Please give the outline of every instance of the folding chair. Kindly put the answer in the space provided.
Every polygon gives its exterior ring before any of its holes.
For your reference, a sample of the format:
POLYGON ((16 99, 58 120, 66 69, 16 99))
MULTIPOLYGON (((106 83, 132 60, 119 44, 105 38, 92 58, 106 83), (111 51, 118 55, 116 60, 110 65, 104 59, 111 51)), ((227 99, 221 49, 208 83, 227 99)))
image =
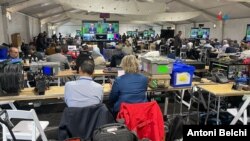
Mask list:
MULTIPOLYGON (((49 124, 49 122, 47 121, 39 121, 35 111, 34 109, 29 110, 31 111, 17 110, 7 110, 8 116, 10 120, 13 119, 25 119, 21 121, 16 125, 14 126, 12 130, 16 139, 19 140, 29 140, 36 141, 36 140, 41 134, 41 137, 43 141, 47 141, 47 138, 44 132, 44 130, 49 124)), ((12 139, 12 138, 6 126, 2 124, 3 131, 2 136, 3 134, 3 141, 7 141, 7 139, 12 139)))

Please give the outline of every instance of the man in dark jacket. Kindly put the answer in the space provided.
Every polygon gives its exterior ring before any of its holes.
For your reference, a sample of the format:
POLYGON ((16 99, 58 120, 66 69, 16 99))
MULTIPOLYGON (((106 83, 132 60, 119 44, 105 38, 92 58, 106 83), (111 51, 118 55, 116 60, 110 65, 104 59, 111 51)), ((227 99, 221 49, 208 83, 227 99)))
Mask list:
POLYGON ((179 56, 180 54, 180 49, 182 46, 182 40, 181 39, 182 31, 177 32, 179 33, 174 37, 175 42, 174 40, 174 45, 176 53, 176 56, 179 56))
POLYGON ((44 50, 45 50, 47 46, 45 42, 43 33, 39 33, 38 37, 36 41, 37 49, 38 52, 44 52, 44 50))

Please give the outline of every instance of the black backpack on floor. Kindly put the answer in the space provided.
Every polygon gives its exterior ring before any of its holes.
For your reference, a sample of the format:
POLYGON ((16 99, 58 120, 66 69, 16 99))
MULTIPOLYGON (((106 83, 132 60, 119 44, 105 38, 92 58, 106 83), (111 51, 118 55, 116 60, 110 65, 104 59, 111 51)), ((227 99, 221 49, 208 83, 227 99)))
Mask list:
POLYGON ((187 125, 188 124, 182 116, 176 116, 170 123, 165 126, 169 125, 168 126, 168 132, 165 134, 167 134, 165 140, 166 141, 174 141, 174 140, 183 138, 183 125, 187 125))
POLYGON ((113 124, 108 124, 101 127, 94 131, 93 140, 94 141, 138 141, 138 140, 135 134, 128 130, 126 126, 124 124, 118 123, 111 123, 113 124))

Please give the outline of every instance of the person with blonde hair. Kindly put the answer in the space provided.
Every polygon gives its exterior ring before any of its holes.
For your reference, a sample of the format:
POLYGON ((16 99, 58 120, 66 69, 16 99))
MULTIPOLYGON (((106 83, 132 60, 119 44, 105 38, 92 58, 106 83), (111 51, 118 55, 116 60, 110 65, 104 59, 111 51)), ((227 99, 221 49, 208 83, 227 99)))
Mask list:
POLYGON ((122 69, 125 71, 125 74, 121 76, 116 78, 113 84, 111 92, 109 97, 109 101, 113 104, 113 111, 115 114, 119 112, 121 103, 123 102, 128 103, 138 103, 145 102, 147 101, 146 94, 148 83, 148 79, 144 75, 139 73, 139 63, 135 56, 133 55, 127 55, 122 59, 121 64, 122 69))

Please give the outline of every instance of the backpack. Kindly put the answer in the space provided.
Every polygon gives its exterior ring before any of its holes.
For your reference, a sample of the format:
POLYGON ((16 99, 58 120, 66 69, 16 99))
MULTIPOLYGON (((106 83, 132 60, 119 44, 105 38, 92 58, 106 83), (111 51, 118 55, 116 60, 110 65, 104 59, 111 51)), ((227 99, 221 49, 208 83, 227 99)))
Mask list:
POLYGON ((165 141, 175 141, 177 139, 182 139, 183 137, 183 125, 184 125, 188 124, 182 116, 176 116, 169 124, 168 130, 165 141))
POLYGON ((23 72, 22 65, 20 64, 11 64, 7 59, 6 61, 0 62, 0 96, 18 95, 20 91, 23 87, 23 72))
POLYGON ((127 129, 126 125, 119 123, 111 123, 113 124, 109 124, 103 125, 103 126, 99 128, 94 131, 93 140, 94 141, 138 141, 138 139, 134 133, 128 130, 128 127, 127 129))

